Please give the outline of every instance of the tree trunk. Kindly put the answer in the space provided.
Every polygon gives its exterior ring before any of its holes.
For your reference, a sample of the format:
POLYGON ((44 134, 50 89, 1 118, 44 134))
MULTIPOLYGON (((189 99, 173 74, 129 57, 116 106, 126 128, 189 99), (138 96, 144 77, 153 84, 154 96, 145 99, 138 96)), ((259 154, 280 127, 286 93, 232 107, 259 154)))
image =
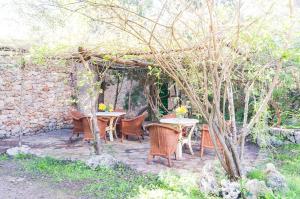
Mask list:
POLYGON ((95 150, 95 154, 98 155, 101 153, 101 142, 99 130, 98 125, 96 113, 96 104, 97 100, 95 96, 95 99, 92 99, 91 97, 91 112, 92 116, 90 122, 90 126, 94 137, 94 141, 93 145, 95 150))
POLYGON ((277 117, 276 127, 280 127, 281 123, 281 111, 279 106, 277 102, 271 99, 270 102, 271 106, 275 109, 275 113, 277 117))
POLYGON ((116 107, 118 99, 119 91, 120 78, 117 74, 117 82, 115 95, 114 104, 113 106, 115 110, 116 108, 116 107))

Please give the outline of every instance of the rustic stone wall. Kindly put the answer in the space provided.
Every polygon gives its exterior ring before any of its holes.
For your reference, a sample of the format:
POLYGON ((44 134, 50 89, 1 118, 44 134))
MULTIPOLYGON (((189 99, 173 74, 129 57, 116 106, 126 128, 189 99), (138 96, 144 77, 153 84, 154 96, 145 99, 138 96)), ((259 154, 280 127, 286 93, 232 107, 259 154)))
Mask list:
POLYGON ((72 88, 70 84, 70 73, 65 66, 51 66, 51 64, 47 64, 47 66, 39 66, 34 64, 26 63, 23 73, 20 68, 20 57, 16 56, 12 57, 6 56, 1 56, 0 61, 0 138, 2 138, 17 135, 22 130, 21 125, 23 128, 23 134, 31 134, 64 127, 70 125, 70 118, 67 117, 68 111, 70 107, 70 99, 72 92, 72 88))

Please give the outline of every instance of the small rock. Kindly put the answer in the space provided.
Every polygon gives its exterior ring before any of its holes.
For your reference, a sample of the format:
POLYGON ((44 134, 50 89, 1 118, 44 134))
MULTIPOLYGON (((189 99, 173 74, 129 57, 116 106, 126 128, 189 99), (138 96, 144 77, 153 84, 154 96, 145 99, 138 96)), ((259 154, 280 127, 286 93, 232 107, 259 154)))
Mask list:
POLYGON ((208 194, 217 194, 219 193, 219 189, 217 181, 215 175, 214 167, 213 166, 213 162, 209 162, 205 164, 202 170, 204 175, 201 177, 200 182, 200 190, 208 194))
POLYGON ((294 133, 295 143, 300 144, 300 131, 295 131, 294 133))
POLYGON ((295 136, 294 137, 294 132, 292 132, 288 134, 287 133, 287 137, 286 135, 288 141, 290 141, 292 143, 296 143, 295 136))
POLYGON ((274 191, 278 191, 286 188, 287 186, 287 185, 286 181, 284 177, 280 172, 276 170, 275 166, 271 163, 268 163, 266 166, 265 172, 266 174, 266 182, 267 186, 273 190, 274 191))
POLYGON ((208 194, 218 194, 219 190, 218 184, 216 178, 214 176, 204 175, 200 180, 200 190, 208 194))
POLYGON ((228 180, 223 179, 222 181, 221 179, 221 185, 222 197, 225 199, 237 199, 239 197, 240 193, 240 184, 237 182, 231 182, 228 180))
POLYGON ((21 147, 14 147, 7 150, 6 153, 10 156, 15 156, 19 154, 31 154, 30 147, 26 145, 22 145, 21 147))
POLYGON ((247 181, 245 185, 245 189, 248 191, 247 198, 248 199, 255 199, 260 198, 258 197, 264 194, 264 193, 271 192, 271 191, 266 185, 264 181, 260 181, 256 179, 252 179, 252 180, 247 181))
POLYGON ((100 155, 95 155, 91 157, 87 160, 85 162, 86 165, 93 169, 95 169, 99 166, 108 167, 112 167, 118 163, 118 161, 112 156, 108 154, 102 154, 100 155))
POLYGON ((270 144, 275 147, 278 147, 283 145, 283 141, 280 140, 274 136, 272 136, 270 140, 270 144))

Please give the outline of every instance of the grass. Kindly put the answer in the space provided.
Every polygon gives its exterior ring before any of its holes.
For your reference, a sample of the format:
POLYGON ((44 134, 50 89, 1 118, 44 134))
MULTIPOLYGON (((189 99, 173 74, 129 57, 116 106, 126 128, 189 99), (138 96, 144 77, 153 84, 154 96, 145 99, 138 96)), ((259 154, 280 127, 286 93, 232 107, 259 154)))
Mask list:
POLYGON ((5 154, 0 154, 0 161, 4 161, 9 159, 9 157, 5 154))
POLYGON ((258 169, 255 169, 251 171, 247 174, 247 177, 250 179, 256 179, 261 181, 265 181, 266 177, 266 175, 262 170, 258 169))
POLYGON ((280 171, 285 177, 287 181, 288 185, 288 190, 282 193, 279 193, 280 197, 290 199, 300 198, 300 145, 298 144, 289 144, 291 145, 286 145, 277 149, 277 151, 272 157, 273 162, 275 163, 277 167, 280 171))
MULTIPOLYGON (((275 164, 277 169, 284 175, 288 185, 288 188, 278 193, 266 193, 259 198, 264 199, 293 199, 300 198, 300 144, 291 144, 289 145, 285 145, 275 149, 277 150, 270 154, 270 158, 268 162, 272 161, 271 162, 275 164)), ((266 181, 266 175, 262 169, 263 165, 259 165, 257 168, 251 171, 247 174, 247 178, 252 179, 256 179, 262 181, 266 181)))
MULTIPOLYGON (((25 171, 38 176, 45 176, 58 183, 71 182, 81 182, 82 186, 79 194, 91 197, 111 199, 116 198, 153 198, 153 194, 161 194, 165 198, 177 198, 181 199, 206 198, 199 190, 197 184, 194 183, 194 177, 186 175, 184 176, 169 173, 161 175, 144 174, 130 168, 123 164, 119 164, 112 168, 99 167, 95 170, 88 168, 84 163, 76 161, 76 162, 57 160, 49 157, 41 158, 25 155, 18 155, 11 161, 18 161, 25 171)), ((0 156, 0 160, 4 157, 0 156)), ((162 197, 154 197, 158 199, 162 197)))

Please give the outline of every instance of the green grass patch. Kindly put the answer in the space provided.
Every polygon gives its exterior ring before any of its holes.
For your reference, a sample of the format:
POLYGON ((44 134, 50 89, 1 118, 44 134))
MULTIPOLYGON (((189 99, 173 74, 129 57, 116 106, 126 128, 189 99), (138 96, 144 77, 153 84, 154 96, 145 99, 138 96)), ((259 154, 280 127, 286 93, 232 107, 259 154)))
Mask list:
POLYGON ((85 195, 92 197, 99 198, 141 198, 139 197, 148 198, 145 196, 152 196, 152 192, 159 190, 163 193, 169 194, 170 197, 167 196, 163 198, 174 198, 173 195, 177 198, 205 198, 203 194, 199 191, 197 184, 191 182, 192 176, 184 177, 175 174, 161 175, 161 176, 149 174, 144 174, 130 168, 123 164, 119 164, 112 168, 99 167, 95 170, 90 169, 82 162, 77 162, 57 160, 49 157, 44 158, 28 157, 22 156, 15 159, 21 163, 27 172, 37 175, 44 175, 49 177, 58 183, 67 181, 72 182, 82 182, 83 186, 79 193, 85 195))
POLYGON ((8 155, 6 154, 0 154, 0 161, 4 161, 9 159, 8 155))
POLYGON ((261 170, 257 169, 255 169, 251 171, 247 174, 247 177, 250 179, 255 179, 263 181, 265 181, 266 177, 265 173, 261 170))
POLYGON ((287 191, 283 193, 279 193, 279 195, 283 198, 292 199, 296 198, 300 198, 300 145, 298 144, 289 144, 291 145, 286 145, 277 149, 276 153, 274 153, 272 157, 273 161, 276 165, 280 171, 286 178, 288 185, 288 189, 287 191))

